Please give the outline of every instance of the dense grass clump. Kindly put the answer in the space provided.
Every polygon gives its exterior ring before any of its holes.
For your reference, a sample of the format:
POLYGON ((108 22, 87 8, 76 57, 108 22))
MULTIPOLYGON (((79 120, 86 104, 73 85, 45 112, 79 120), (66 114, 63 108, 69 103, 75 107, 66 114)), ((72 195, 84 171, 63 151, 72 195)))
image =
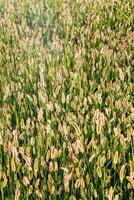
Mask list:
POLYGON ((134 133, 132 124, 134 117, 133 97, 134 81, 134 74, 132 68, 134 64, 133 56, 134 50, 134 1, 122 0, 44 0, 0 0, 0 7, 0 200, 33 200, 37 199, 50 200, 132 200, 134 187, 134 133))

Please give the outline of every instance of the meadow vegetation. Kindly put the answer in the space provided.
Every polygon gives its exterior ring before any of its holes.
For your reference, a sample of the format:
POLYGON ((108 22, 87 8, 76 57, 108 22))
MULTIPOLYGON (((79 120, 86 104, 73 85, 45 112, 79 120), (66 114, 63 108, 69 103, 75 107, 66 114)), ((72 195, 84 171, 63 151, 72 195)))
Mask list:
POLYGON ((134 62, 134 0, 35 0, 0 0, 0 200, 34 200, 38 199, 49 200, 132 200, 134 187, 134 134, 132 122, 134 118, 133 96, 134 80, 134 73, 132 68, 134 62))

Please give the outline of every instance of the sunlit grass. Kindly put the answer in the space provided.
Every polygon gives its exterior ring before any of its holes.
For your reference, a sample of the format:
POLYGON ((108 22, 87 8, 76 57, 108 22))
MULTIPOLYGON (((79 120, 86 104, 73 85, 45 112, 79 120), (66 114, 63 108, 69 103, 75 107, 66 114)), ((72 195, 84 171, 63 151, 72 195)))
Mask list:
POLYGON ((133 64, 134 27, 133 22, 134 16, 133 12, 134 6, 134 1, 108 0, 71 0, 67 1, 59 0, 30 0, 0 0, 0 7, 0 200, 26 200, 30 199, 57 200, 91 200, 96 199, 101 200, 132 200, 134 187, 134 133, 132 123, 134 117, 133 96, 133 87, 134 77, 132 68, 133 64))

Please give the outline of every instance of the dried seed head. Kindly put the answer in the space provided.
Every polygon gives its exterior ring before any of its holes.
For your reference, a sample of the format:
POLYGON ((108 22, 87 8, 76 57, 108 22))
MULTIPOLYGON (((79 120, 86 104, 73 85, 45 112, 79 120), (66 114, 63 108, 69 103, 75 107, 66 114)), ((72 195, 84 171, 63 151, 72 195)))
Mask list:
POLYGON ((61 106, 59 104, 55 103, 55 106, 57 114, 59 114, 62 110, 61 106))
POLYGON ((124 80, 124 74, 121 68, 118 68, 119 73, 119 77, 123 82, 124 80))
POLYGON ((130 177, 134 179, 134 161, 130 161, 129 163, 130 169, 130 177))
POLYGON ((22 156, 25 161, 27 166, 30 167, 31 167, 32 162, 30 157, 23 155, 22 156))
POLYGON ((96 189, 94 189, 93 192, 94 197, 97 198, 98 198, 98 195, 96 189))
POLYGON ((30 140, 30 145, 33 146, 34 146, 35 142, 35 138, 33 137, 31 137, 30 140))
POLYGON ((51 157, 51 153, 50 150, 48 150, 46 156, 46 162, 48 162, 51 157))
POLYGON ((44 157, 42 155, 41 160, 41 166, 45 167, 46 163, 44 157))
POLYGON ((72 122, 72 126, 73 126, 76 132, 77 137, 79 138, 80 135, 81 137, 81 132, 79 127, 78 126, 75 122, 72 122))
POLYGON ((19 180, 16 180, 16 187, 19 188, 20 188, 21 185, 19 180))
POLYGON ((51 158, 52 160, 58 157, 59 155, 58 151, 53 145, 51 148, 51 158))
POLYGON ((56 160, 54 163, 54 171, 57 171, 58 169, 58 164, 56 160))
POLYGON ((102 176, 101 168, 99 167, 97 167, 97 173, 100 179, 102 176))
POLYGON ((114 190, 113 187, 109 187, 111 188, 108 190, 106 190, 106 197, 109 199, 107 200, 112 200, 114 190))
POLYGON ((54 170, 53 163, 51 160, 49 163, 49 171, 52 172, 54 170))
POLYGON ((81 188, 83 188, 84 190, 85 186, 85 182, 83 178, 81 178, 81 188))
POLYGON ((76 140, 77 146, 80 152, 83 153, 84 153, 84 148, 83 144, 81 140, 76 140))
POLYGON ((80 172, 79 168, 74 169, 76 170, 76 173, 77 177, 80 177, 80 172))
POLYGON ((103 167, 105 163, 106 159, 106 158, 107 157, 103 156, 101 157, 100 157, 99 161, 100 167, 103 167))
POLYGON ((14 173, 16 171, 16 167, 14 157, 12 157, 11 160, 11 168, 14 173))
POLYGON ((0 180, 2 178, 2 174, 1 165, 0 166, 0 180))
POLYGON ((55 186, 52 186, 50 192, 52 194, 53 194, 57 191, 55 191, 55 186))
POLYGON ((29 178, 26 176, 24 176, 23 179, 23 184, 26 186, 30 184, 29 178))
POLYGON ((116 194, 113 200, 119 200, 120 198, 118 194, 116 194))
POLYGON ((38 121, 42 121, 43 119, 43 115, 44 113, 42 108, 40 108, 38 112, 38 121))
POLYGON ((3 179, 4 179, 2 183, 2 188, 6 187, 8 182, 8 180, 5 173, 3 173, 3 179))
POLYGON ((33 186, 31 184, 28 191, 29 196, 30 195, 31 195, 33 191, 33 186))
POLYGON ((126 137, 125 139, 123 134, 119 134, 119 136, 118 136, 120 140, 120 142, 125 149, 126 147, 126 137))
POLYGON ((0 136, 0 145, 3 145, 3 139, 1 133, 0 136))
POLYGON ((75 188, 80 188, 80 179, 77 179, 75 184, 75 188))
POLYGON ((118 162, 118 151, 116 151, 113 159, 113 163, 115 166, 118 162))
POLYGON ((38 178, 35 183, 35 188, 38 188, 40 183, 40 179, 38 178))
POLYGON ((93 138, 92 139, 89 143, 87 147, 87 149, 89 149, 94 146, 95 146, 97 141, 93 138))
POLYGON ((35 177, 37 177, 38 167, 38 158, 35 158, 34 163, 34 173, 35 177))
POLYGON ((68 174, 64 174, 64 188, 66 192, 69 192, 69 182, 72 176, 72 173, 68 174))
POLYGON ((15 200, 19 200, 20 194, 20 189, 17 187, 15 191, 15 200))
POLYGON ((38 198, 42 198, 42 195, 40 191, 39 190, 35 190, 37 191, 35 192, 38 198))
POLYGON ((83 178, 78 178, 80 179, 77 179, 75 184, 75 188, 81 188, 79 187, 84 188, 85 188, 85 183, 83 178))
POLYGON ((63 91, 62 94, 61 101, 63 105, 65 102, 65 93, 63 91))
POLYGON ((131 140, 131 130, 129 129, 127 129, 127 141, 130 142, 131 140))
POLYGON ((122 183, 125 176, 125 170, 126 164, 125 164, 121 166, 120 173, 120 179, 121 183, 122 183))
POLYGON ((23 155, 24 155, 24 148, 23 147, 19 147, 19 153, 23 155))
POLYGON ((94 154, 89 158, 89 162, 93 162, 91 161, 95 158, 95 154, 94 154))
POLYGON ((134 179, 129 176, 126 176, 126 178, 129 182, 131 185, 131 187, 134 191, 134 179))
POLYGON ((69 200, 76 200, 76 197, 75 196, 71 196, 70 195, 69 200))
POLYGON ((50 110, 52 113, 53 109, 53 103, 51 101, 46 105, 49 112, 50 110))

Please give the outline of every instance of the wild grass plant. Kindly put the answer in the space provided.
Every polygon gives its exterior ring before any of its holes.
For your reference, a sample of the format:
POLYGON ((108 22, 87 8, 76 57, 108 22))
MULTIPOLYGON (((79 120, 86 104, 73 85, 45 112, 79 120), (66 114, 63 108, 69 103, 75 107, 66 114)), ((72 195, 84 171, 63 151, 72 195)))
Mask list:
POLYGON ((134 112, 133 101, 134 75, 132 66, 134 65, 134 0, 120 0, 27 0, 0 0, 0 200, 33 200, 37 199, 50 200, 132 200, 134 187, 134 135, 133 126, 134 112))

